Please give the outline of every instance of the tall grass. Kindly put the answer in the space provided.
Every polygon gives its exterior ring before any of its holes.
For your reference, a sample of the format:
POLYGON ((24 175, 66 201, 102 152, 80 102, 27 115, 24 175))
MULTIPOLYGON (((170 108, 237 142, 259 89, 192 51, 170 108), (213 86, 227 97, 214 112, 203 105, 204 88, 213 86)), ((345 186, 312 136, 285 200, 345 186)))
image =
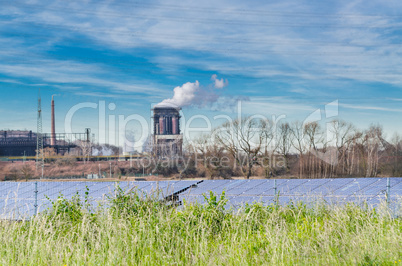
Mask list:
POLYGON ((187 204, 179 208, 172 208, 160 201, 140 198, 136 193, 126 194, 122 191, 117 191, 117 196, 109 200, 109 208, 99 208, 98 211, 90 210, 90 206, 76 199, 67 200, 62 197, 54 202, 51 210, 26 222, 17 222, 3 221, 0 228, 0 265, 135 265, 139 264, 154 265, 209 265, 271 265, 314 264, 329 265, 338 264, 381 265, 401 264, 402 254, 402 221, 377 210, 364 209, 351 205, 340 207, 332 207, 318 204, 314 207, 307 207, 302 204, 283 206, 272 205, 267 207, 257 204, 245 206, 242 210, 236 212, 224 210, 225 197, 219 198, 211 194, 205 205, 187 204))

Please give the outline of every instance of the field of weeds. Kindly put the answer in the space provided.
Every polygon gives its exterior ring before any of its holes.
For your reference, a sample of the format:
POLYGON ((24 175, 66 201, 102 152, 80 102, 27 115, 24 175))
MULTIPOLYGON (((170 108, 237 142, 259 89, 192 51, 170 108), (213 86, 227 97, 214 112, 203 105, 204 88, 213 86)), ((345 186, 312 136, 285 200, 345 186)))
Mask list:
POLYGON ((390 217, 386 209, 366 209, 352 205, 334 207, 318 204, 314 207, 308 208, 302 204, 292 204, 285 206, 263 206, 258 204, 247 206, 237 211, 229 211, 224 208, 226 200, 210 194, 206 205, 186 204, 178 208, 168 206, 163 202, 150 199, 142 199, 134 192, 127 194, 119 190, 115 197, 109 199, 108 208, 99 207, 95 210, 87 203, 87 199, 74 198, 70 200, 61 197, 52 204, 52 209, 25 222, 2 221, 0 229, 0 265, 195 265, 287 265, 298 264, 343 265, 402 265, 402 219, 390 217))

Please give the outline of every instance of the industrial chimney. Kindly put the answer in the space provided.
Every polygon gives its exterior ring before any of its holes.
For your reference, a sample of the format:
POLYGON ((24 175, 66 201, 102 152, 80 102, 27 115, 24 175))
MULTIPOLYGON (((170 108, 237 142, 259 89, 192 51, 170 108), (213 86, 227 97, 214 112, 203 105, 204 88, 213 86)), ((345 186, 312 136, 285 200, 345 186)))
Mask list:
POLYGON ((51 110, 51 142, 51 146, 55 146, 56 145, 56 141, 55 124, 55 114, 54 99, 54 95, 52 95, 51 110))

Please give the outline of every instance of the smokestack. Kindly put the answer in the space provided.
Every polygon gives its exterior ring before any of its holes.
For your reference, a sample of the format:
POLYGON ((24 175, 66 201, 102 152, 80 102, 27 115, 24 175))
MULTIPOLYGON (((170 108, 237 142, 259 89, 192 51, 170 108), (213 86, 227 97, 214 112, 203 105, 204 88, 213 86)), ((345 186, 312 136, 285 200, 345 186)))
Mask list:
POLYGON ((56 145, 56 141, 55 124, 55 116, 54 99, 54 95, 52 95, 51 110, 51 146, 55 146, 56 145))

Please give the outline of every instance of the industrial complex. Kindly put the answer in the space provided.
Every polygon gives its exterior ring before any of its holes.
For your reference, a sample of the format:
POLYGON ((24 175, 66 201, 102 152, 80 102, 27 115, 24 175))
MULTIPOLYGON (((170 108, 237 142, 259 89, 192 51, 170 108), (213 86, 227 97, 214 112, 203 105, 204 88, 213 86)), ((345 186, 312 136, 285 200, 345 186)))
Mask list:
POLYGON ((55 105, 53 96, 52 95, 51 110, 51 133, 42 133, 42 117, 41 100, 39 96, 38 113, 38 128, 36 133, 31 130, 27 131, 17 130, 10 131, 2 130, 0 132, 0 157, 21 156, 26 156, 28 157, 37 156, 37 151, 42 149, 51 148, 59 155, 63 155, 70 152, 75 151, 76 153, 80 152, 78 143, 81 141, 89 142, 91 141, 90 134, 90 129, 86 129, 84 133, 56 133, 55 124, 55 105))
MULTIPOLYGON (((88 127, 83 133, 57 133, 55 125, 55 103, 54 98, 52 95, 51 108, 51 133, 42 133, 42 119, 41 98, 38 99, 38 126, 36 132, 25 130, 0 130, 0 157, 33 157, 38 156, 38 151, 43 149, 50 148, 58 155, 71 154, 84 156, 81 143, 91 143, 91 131, 88 127)), ((153 132, 151 139, 152 155, 161 158, 182 156, 183 136, 180 129, 180 107, 166 106, 156 106, 153 110, 153 132)), ((91 156, 93 152, 89 152, 86 156, 91 156)))

